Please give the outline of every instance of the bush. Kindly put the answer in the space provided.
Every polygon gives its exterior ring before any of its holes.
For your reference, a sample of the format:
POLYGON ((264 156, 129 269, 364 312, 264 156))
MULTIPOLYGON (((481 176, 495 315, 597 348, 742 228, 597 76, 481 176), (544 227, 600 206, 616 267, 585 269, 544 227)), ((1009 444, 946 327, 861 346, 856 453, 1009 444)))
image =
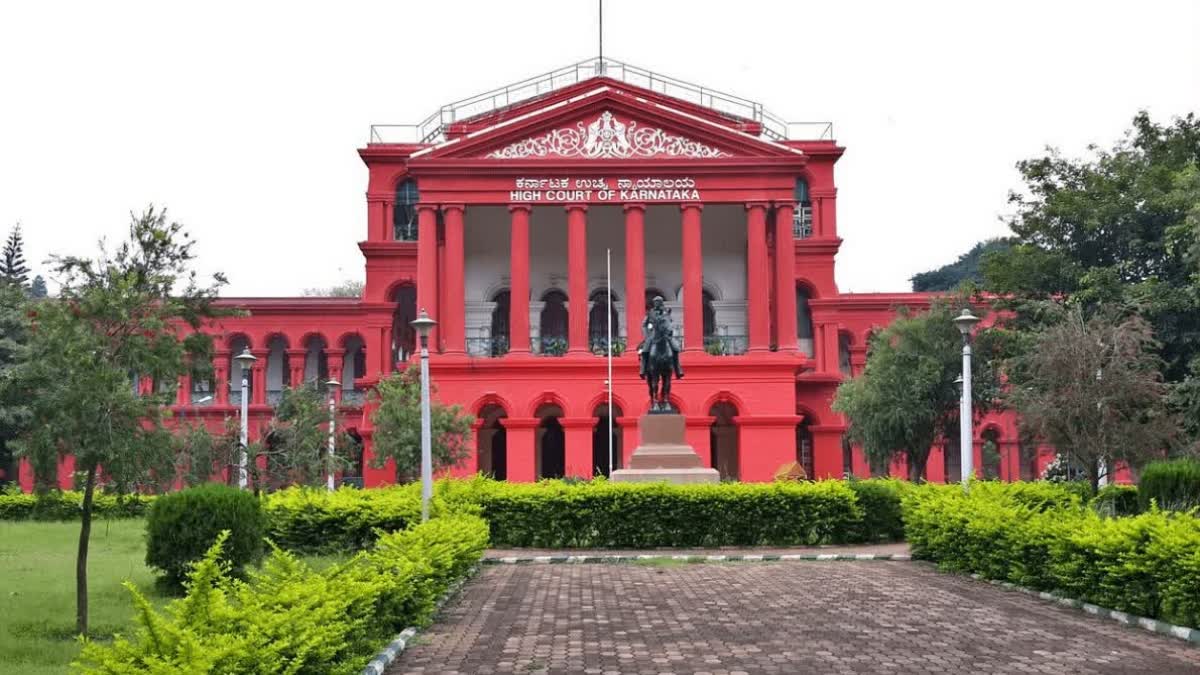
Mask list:
POLYGON ((904 528, 901 504, 901 496, 906 488, 912 484, 893 479, 877 479, 863 480, 849 479, 846 484, 855 492, 858 503, 862 510, 863 516, 861 529, 850 538, 855 541, 867 542, 903 540, 904 528))
POLYGON ((1139 497, 1142 509, 1147 509, 1152 500, 1162 509, 1184 511, 1200 506, 1200 460, 1190 458, 1169 461, 1153 462, 1146 466, 1141 475, 1139 482, 1139 497))
POLYGON ((221 561, 236 575, 240 575, 246 565, 258 562, 263 554, 266 521, 259 499, 250 492, 221 484, 207 484, 158 497, 147 512, 147 564, 162 571, 168 580, 178 583, 184 579, 192 563, 201 558, 223 530, 230 533, 221 546, 221 561))
POLYGON ((974 485, 969 497, 958 491, 931 486, 909 490, 903 498, 907 536, 914 556, 935 561, 945 570, 977 573, 987 578, 1007 581, 1045 591, 1052 591, 1114 609, 1186 625, 1200 626, 1200 519, 1153 510, 1138 516, 1106 519, 1079 503, 1041 508, 1023 502, 1015 495, 1029 496, 1023 489, 979 489, 974 485))
POLYGON ((189 575, 187 596, 173 602, 160 614, 135 587, 129 586, 136 609, 137 631, 130 637, 117 635, 111 644, 86 642, 75 666, 83 673, 358 673, 382 646, 406 626, 426 624, 431 619, 436 601, 452 581, 463 576, 478 561, 487 545, 487 525, 476 517, 462 516, 440 518, 404 531, 382 536, 372 550, 318 573, 293 555, 276 548, 264 565, 245 582, 231 578, 222 551, 230 535, 223 533, 189 575))
MULTIPOLYGON (((40 495, 6 491, 0 494, 0 520, 31 520, 62 521, 79 519, 82 507, 82 493, 74 491, 54 491, 40 495)), ((142 516, 155 497, 144 495, 126 495, 98 492, 93 495, 93 516, 99 518, 129 518, 142 516)))
POLYGON ((267 498, 265 505, 269 526, 269 539, 288 551, 312 554, 362 550, 369 547, 376 539, 379 531, 390 532, 404 529, 420 519, 420 503, 419 484, 366 490, 345 488, 332 492, 309 488, 291 488, 274 493, 267 498))
POLYGON ((1109 484, 1100 489, 1089 505, 1101 516, 1112 517, 1135 515, 1141 512, 1138 490, 1136 486, 1131 485, 1109 484))

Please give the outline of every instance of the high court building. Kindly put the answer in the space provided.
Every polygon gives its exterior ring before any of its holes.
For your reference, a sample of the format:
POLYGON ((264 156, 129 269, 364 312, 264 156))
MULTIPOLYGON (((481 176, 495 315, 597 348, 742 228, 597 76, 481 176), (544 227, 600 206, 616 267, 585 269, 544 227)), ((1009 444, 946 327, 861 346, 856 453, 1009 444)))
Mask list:
MULTIPOLYGON (((247 349, 257 357, 251 376, 251 434, 260 432, 285 386, 332 376, 343 382, 337 395, 344 423, 361 442, 361 457, 345 479, 372 485, 393 481, 392 469, 371 467, 372 431, 367 391, 383 377, 414 362, 417 344, 410 323, 422 307, 439 322, 431 336, 431 372, 438 400, 462 405, 476 420, 472 454, 453 474, 482 472, 512 481, 604 474, 623 465, 637 444, 638 420, 648 409, 647 385, 639 379, 636 348, 649 301, 664 297, 681 338, 684 378, 673 383, 671 405, 686 418, 688 442, 724 478, 767 482, 782 465, 796 460, 814 478, 872 473, 860 451, 845 440, 846 423, 830 409, 839 382, 864 368, 868 335, 891 321, 899 307, 927 308, 931 296, 911 293, 842 294, 834 277, 839 246, 836 166, 844 151, 827 124, 787 124, 756 102, 605 59, 594 59, 447 105, 417 125, 377 125, 359 154, 369 170, 362 241, 366 286, 360 298, 226 298, 249 314, 219 324, 214 381, 182 383, 177 408, 186 417, 208 419, 214 427, 239 413, 241 374, 233 357, 247 349), (605 353, 616 353, 609 408, 605 353), (608 418, 613 422, 616 467, 608 467, 608 418)), ((991 415, 977 426, 975 465, 1000 478, 1030 477, 1039 467, 1039 459, 1019 450, 1012 415, 991 415), (983 455, 984 440, 991 440, 999 455, 983 455)), ((959 478, 957 439, 934 449, 928 467, 930 481, 959 478)))

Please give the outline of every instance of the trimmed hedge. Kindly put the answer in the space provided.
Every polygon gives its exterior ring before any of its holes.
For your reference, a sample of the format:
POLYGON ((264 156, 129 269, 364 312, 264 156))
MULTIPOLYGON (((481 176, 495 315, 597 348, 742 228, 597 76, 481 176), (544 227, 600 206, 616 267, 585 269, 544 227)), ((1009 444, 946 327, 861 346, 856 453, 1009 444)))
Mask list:
POLYGON ((1200 460, 1190 458, 1149 463, 1145 468, 1139 480, 1139 496, 1142 509, 1147 509, 1153 500, 1161 509, 1184 511, 1200 506, 1200 460))
POLYGON ((189 575, 187 597, 174 601, 161 613, 131 584, 137 628, 133 636, 116 636, 112 643, 86 642, 75 666, 81 673, 323 673, 346 674, 361 672, 372 656, 403 628, 430 622, 436 601, 454 580, 461 577, 478 561, 487 545, 487 525, 471 515, 439 518, 407 530, 382 536, 374 548, 319 573, 293 555, 277 548, 247 582, 232 578, 220 560, 227 535, 223 533, 189 575))
POLYGON ((1023 500, 1026 488, 975 483, 968 497, 959 490, 934 485, 908 491, 903 498, 907 537, 914 557, 933 560, 944 570, 973 573, 1087 601, 1102 606, 1175 623, 1200 627, 1200 518, 1154 510, 1134 517, 1104 518, 1080 503, 1034 506, 1023 500))
MULTIPOLYGON (((0 492, 0 520, 28 520, 61 521, 78 519, 81 513, 83 493, 75 491, 53 491, 42 495, 28 494, 17 492, 0 492)), ((124 495, 96 492, 93 497, 93 516, 97 518, 130 518, 143 516, 155 497, 143 495, 124 495)))
POLYGON ((182 583, 195 561, 202 557, 222 531, 229 533, 223 542, 221 560, 233 574, 240 576, 245 567, 261 560, 264 548, 263 538, 266 525, 266 520, 259 498, 247 491, 222 484, 207 484, 160 496, 147 511, 146 529, 147 533, 146 563, 162 572, 171 583, 182 583))
POLYGON ((1142 511, 1139 501, 1139 491, 1135 485, 1110 484, 1101 488, 1090 503, 1091 507, 1102 516, 1113 517, 1136 515, 1142 511))
POLYGON ((362 550, 369 547, 376 539, 379 531, 389 532, 403 530, 420 519, 421 510, 419 484, 365 490, 345 488, 332 492, 310 488, 290 488, 268 495, 264 504, 268 520, 268 537, 277 545, 287 550, 309 554, 318 554, 362 550))

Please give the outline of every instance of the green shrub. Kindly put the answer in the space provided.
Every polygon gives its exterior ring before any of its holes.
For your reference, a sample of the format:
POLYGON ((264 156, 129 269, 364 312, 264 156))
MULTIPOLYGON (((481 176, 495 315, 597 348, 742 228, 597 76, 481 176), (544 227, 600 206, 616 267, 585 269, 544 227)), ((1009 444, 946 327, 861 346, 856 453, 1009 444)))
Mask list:
POLYGON ((221 548, 222 563, 228 565, 232 573, 240 574, 246 565, 260 561, 263 553, 266 520, 258 497, 247 491, 220 484, 207 484, 158 497, 147 512, 147 564, 162 571, 168 580, 178 583, 184 579, 192 563, 201 558, 223 530, 230 533, 221 548))
POLYGON ((1142 508, 1146 509, 1153 500, 1161 509, 1184 511, 1200 506, 1200 460, 1191 458, 1151 463, 1145 467, 1139 480, 1139 497, 1142 508))
POLYGON ((436 519, 411 529, 382 536, 374 548, 319 573, 291 554, 276 548, 263 565, 244 582, 231 577, 221 549, 228 543, 228 533, 223 533, 189 574, 188 593, 160 613, 131 585, 138 629, 132 636, 117 636, 111 644, 86 642, 75 666, 83 673, 324 673, 345 674, 361 672, 374 653, 404 627, 425 624, 431 619, 435 601, 455 579, 460 578, 479 560, 487 544, 487 525, 471 515, 436 519))
POLYGON ((1091 507, 1099 514, 1106 517, 1113 517, 1135 515, 1141 511, 1137 486, 1130 485, 1110 484, 1100 489, 1090 503, 1091 507))
POLYGON ((850 538, 855 541, 872 542, 880 540, 893 541, 902 540, 904 536, 904 527, 901 504, 901 494, 910 484, 896 479, 876 479, 862 480, 850 479, 846 483, 855 493, 859 505, 863 513, 861 530, 850 538))
POLYGON ((1075 501, 1061 506, 1028 503, 1030 489, 1015 486, 988 489, 973 484, 970 496, 931 485, 906 491, 903 501, 907 537, 915 557, 936 561, 942 569, 973 573, 1046 591, 1052 591, 1114 609, 1186 625, 1200 626, 1200 519, 1155 510, 1133 517, 1105 518, 1075 501))
MULTIPOLYGON (((0 520, 33 520, 62 521, 78 519, 81 513, 82 493, 73 491, 54 491, 41 495, 7 491, 0 494, 0 520)), ((155 497, 144 495, 126 495, 98 492, 93 495, 93 516, 99 518, 129 518, 142 516, 155 497)))
POLYGON ((420 519, 420 501, 419 484, 366 490, 343 488, 333 492, 309 488, 291 488, 271 494, 264 503, 269 524, 268 535, 273 542, 289 551, 312 554, 362 550, 370 546, 376 539, 379 531, 390 532, 404 529, 420 519))

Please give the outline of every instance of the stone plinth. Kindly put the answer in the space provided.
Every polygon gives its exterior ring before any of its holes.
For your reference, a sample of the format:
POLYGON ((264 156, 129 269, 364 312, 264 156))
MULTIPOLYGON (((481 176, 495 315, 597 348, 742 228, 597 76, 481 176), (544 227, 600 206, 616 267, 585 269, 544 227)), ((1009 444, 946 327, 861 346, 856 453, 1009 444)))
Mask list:
POLYGON ((639 430, 640 442, 630 458, 629 467, 611 472, 611 480, 615 482, 646 482, 663 481, 673 483, 715 483, 719 481, 719 471, 704 466, 700 458, 686 440, 686 429, 684 416, 676 414, 651 414, 639 418, 639 430))

